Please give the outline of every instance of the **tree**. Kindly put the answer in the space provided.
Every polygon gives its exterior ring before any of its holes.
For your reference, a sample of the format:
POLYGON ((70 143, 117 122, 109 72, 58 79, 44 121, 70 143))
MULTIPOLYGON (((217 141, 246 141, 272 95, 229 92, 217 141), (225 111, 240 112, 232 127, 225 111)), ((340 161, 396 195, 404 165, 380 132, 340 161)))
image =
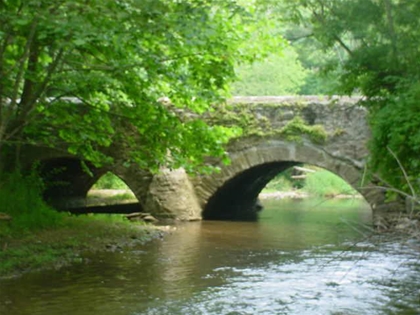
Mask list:
POLYGON ((420 109, 420 85, 419 81, 420 65, 420 51, 417 44, 420 40, 420 2, 415 0, 301 0, 299 1, 282 3, 283 7, 287 6, 289 16, 311 30, 311 35, 321 43, 324 49, 338 49, 347 54, 337 63, 330 65, 330 69, 341 67, 338 78, 340 84, 339 91, 344 94, 361 94, 367 98, 362 103, 369 111, 373 137, 371 143, 371 166, 382 175, 385 180, 396 187, 408 187, 397 160, 389 151, 394 152, 412 180, 417 179, 420 173, 420 119, 418 113, 420 109))
POLYGON ((257 96, 290 95, 297 94, 305 83, 305 79, 307 74, 305 70, 297 59, 297 55, 291 46, 283 50, 283 55, 269 55, 266 59, 250 64, 246 64, 237 68, 239 80, 233 84, 233 89, 232 93, 235 95, 250 96, 257 96))
POLYGON ((0 153, 7 146, 26 143, 59 147, 64 143, 67 150, 97 164, 111 161, 103 149, 118 141, 124 141, 130 148, 129 162, 139 163, 142 167, 156 169, 165 163, 172 167, 201 165, 205 155, 224 156, 223 145, 236 131, 219 126, 210 126, 193 115, 211 110, 211 104, 221 103, 228 95, 228 83, 235 77, 234 64, 240 61, 253 60, 257 48, 264 50, 264 43, 257 44, 261 31, 251 32, 255 26, 251 9, 237 5, 235 1, 189 0, 178 1, 162 0, 0 0, 0 153), (244 47, 251 37, 254 45, 244 47), (189 112, 188 120, 179 111, 189 112), (117 132, 122 125, 125 134, 117 132))

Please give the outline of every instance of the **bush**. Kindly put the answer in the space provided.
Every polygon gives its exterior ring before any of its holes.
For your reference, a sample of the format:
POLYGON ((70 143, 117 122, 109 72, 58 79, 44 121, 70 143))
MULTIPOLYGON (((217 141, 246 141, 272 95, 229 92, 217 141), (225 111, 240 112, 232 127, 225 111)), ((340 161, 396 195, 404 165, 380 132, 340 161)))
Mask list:
POLYGON ((12 220, 0 229, 0 236, 17 233, 19 234, 45 228, 57 226, 62 222, 63 215, 46 204, 42 198, 43 186, 42 180, 34 173, 25 176, 16 170, 15 172, 1 175, 0 182, 0 211, 12 216, 12 220))
POLYGON ((357 191, 341 178, 333 173, 326 170, 318 170, 317 172, 308 174, 307 175, 303 189, 309 193, 314 195, 321 196, 332 196, 340 194, 353 195, 358 193, 357 191))

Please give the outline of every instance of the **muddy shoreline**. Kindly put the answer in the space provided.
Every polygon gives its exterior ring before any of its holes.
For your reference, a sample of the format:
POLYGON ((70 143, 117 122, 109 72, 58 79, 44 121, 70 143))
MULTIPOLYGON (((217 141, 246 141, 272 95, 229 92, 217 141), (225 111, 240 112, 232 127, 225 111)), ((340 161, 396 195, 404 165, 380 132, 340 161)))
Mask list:
POLYGON ((85 263, 87 253, 106 252, 122 252, 143 246, 147 243, 157 239, 161 239, 164 235, 172 231, 177 227, 169 226, 157 226, 126 222, 109 222, 99 220, 93 221, 87 220, 83 222, 78 222, 71 225, 29 234, 18 238, 0 238, 0 279, 17 277, 40 270, 57 269, 76 263, 85 263))

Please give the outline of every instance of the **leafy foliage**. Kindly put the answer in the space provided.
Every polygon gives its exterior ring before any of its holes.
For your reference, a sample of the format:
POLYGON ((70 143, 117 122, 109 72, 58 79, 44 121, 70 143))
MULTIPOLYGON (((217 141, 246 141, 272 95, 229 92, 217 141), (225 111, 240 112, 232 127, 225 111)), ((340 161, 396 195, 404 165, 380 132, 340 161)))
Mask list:
POLYGON ((42 182, 35 173, 24 176, 20 172, 16 171, 8 174, 2 174, 0 184, 0 212, 4 212, 12 217, 10 223, 0 229, 0 237, 10 234, 22 234, 36 230, 57 227, 62 221, 63 215, 50 207, 43 201, 42 196, 43 186, 42 182))
POLYGON ((92 188, 97 189, 129 189, 127 185, 118 177, 112 173, 108 172, 102 176, 93 186, 92 188))
POLYGON ((282 69, 282 76, 292 78, 292 81, 298 82, 299 88, 291 93, 283 93, 286 94, 313 95, 331 95, 337 92, 337 77, 341 71, 341 60, 346 57, 344 52, 335 46, 327 47, 318 41, 313 35, 313 26, 310 22, 310 14, 305 10, 302 2, 282 0, 277 1, 261 0, 258 3, 261 11, 269 12, 271 17, 274 22, 277 35, 283 37, 289 45, 280 64, 284 64, 288 59, 288 66, 282 69), (294 56, 292 61, 287 55, 287 51, 292 51, 294 56), (303 69, 304 75, 300 74, 303 69), (334 68, 330 67, 333 63, 334 68))
POLYGON ((221 103, 228 94, 228 83, 235 77, 234 64, 243 61, 249 61, 262 54, 270 38, 264 34, 263 21, 257 26, 252 14, 252 6, 238 6, 235 1, 188 0, 182 1, 156 0, 94 0, 87 2, 83 0, 16 0, 18 1, 0 1, 0 146, 6 143, 34 143, 62 147, 97 164, 111 161, 105 148, 116 142, 124 142, 132 154, 126 156, 127 162, 135 162, 146 168, 156 169, 163 164, 174 167, 189 165, 194 168, 201 164, 205 155, 224 156, 223 145, 233 133, 229 129, 205 124, 194 115, 209 110, 211 104, 221 103), (189 120, 183 117, 189 112, 189 120))
POLYGON ((272 55, 263 60, 257 62, 251 65, 243 65, 238 68, 238 73, 239 81, 234 83, 232 92, 234 95, 249 96, 264 96, 287 95, 297 94, 304 84, 307 73, 300 63, 297 59, 297 55, 291 47, 285 49, 282 56, 276 55, 272 55))
POLYGON ((282 2, 283 8, 287 6, 289 17, 309 29, 311 36, 317 39, 324 50, 335 49, 340 51, 341 59, 329 65, 329 69, 342 69, 337 72, 340 92, 346 94, 363 94, 367 99, 362 103, 369 110, 373 136, 371 143, 371 165, 374 171, 380 171, 383 178, 389 183, 397 187, 407 187, 397 162, 387 148, 392 150, 406 169, 411 179, 418 179, 420 172, 420 164, 417 159, 420 154, 420 134, 420 121, 418 117, 420 98, 419 78, 420 68, 420 51, 417 44, 420 39, 420 2, 416 0, 407 0, 403 1, 391 0, 376 1, 372 0, 301 0, 293 2, 282 2))

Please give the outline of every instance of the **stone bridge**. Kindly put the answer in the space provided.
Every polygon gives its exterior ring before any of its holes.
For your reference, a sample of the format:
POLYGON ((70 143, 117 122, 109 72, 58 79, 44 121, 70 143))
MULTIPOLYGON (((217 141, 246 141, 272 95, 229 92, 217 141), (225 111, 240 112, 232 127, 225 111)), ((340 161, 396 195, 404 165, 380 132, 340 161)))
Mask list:
POLYGON ((367 143, 371 135, 366 121, 366 111, 357 104, 358 99, 350 98, 307 97, 237 97, 231 100, 228 106, 206 117, 209 121, 242 127, 243 132, 242 136, 232 140, 227 147, 231 162, 228 166, 209 159, 209 163, 221 168, 218 173, 203 176, 189 176, 182 169, 176 170, 163 169, 160 174, 155 175, 134 165, 126 168, 119 159, 121 153, 114 149, 116 162, 112 167, 100 169, 91 168, 93 176, 88 175, 77 158, 54 150, 41 150, 34 148, 25 155, 39 161, 46 181, 53 184, 47 186, 46 197, 54 204, 80 206, 90 188, 105 172, 110 171, 124 180, 137 197, 144 211, 160 216, 176 218, 181 220, 250 218, 254 216, 259 193, 277 174, 291 167, 303 163, 321 167, 338 175, 359 191, 374 210, 383 202, 383 194, 373 188, 371 183, 363 181, 365 161, 368 154, 367 143))

